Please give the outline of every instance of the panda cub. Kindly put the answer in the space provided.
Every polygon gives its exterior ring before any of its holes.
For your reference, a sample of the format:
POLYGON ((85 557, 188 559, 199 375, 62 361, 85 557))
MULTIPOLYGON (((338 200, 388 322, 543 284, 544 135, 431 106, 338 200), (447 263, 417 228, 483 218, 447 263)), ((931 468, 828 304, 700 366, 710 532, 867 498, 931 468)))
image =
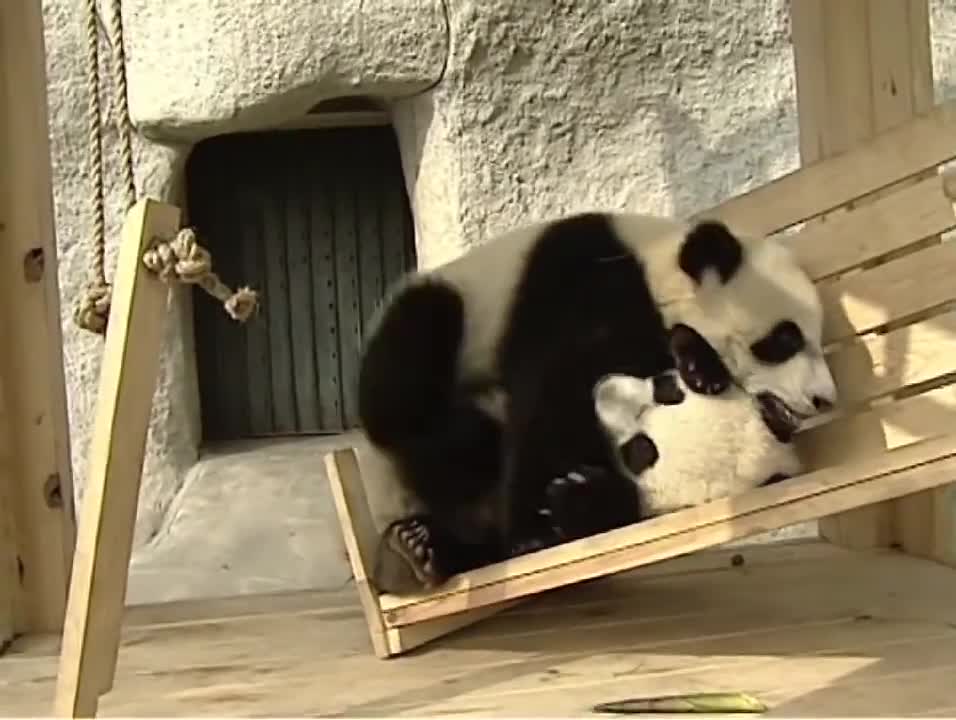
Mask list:
POLYGON ((622 374, 609 374, 597 382, 594 391, 595 411, 617 453, 618 468, 636 483, 645 517, 654 516, 738 494, 801 473, 801 464, 791 441, 801 421, 774 394, 765 391, 754 395, 733 383, 722 393, 714 395, 689 392, 682 376, 693 372, 699 363, 722 364, 718 354, 701 335, 687 325, 677 324, 671 329, 670 346, 678 370, 649 380, 622 374))

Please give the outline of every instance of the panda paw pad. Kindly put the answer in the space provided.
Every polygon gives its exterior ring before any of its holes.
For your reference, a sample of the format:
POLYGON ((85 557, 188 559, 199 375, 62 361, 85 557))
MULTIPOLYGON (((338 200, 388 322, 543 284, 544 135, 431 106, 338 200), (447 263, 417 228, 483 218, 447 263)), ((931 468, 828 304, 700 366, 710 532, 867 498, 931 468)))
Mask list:
POLYGON ((426 589, 441 583, 442 578, 436 566, 435 557, 431 534, 428 525, 420 518, 414 517, 393 522, 386 530, 383 541, 392 554, 405 563, 408 569, 426 589))

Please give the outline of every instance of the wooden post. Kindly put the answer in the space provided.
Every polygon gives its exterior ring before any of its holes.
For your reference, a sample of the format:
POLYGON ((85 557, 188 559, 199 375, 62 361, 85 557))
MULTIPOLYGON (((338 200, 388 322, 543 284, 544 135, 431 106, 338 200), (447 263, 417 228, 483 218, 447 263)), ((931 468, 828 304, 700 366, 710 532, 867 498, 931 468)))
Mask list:
POLYGON ((169 238, 179 230, 180 213, 177 207, 143 199, 134 206, 125 221, 115 273, 111 311, 103 355, 95 419, 89 455, 88 484, 82 504, 53 714, 62 717, 92 717, 96 712, 99 694, 111 688, 117 654, 146 441, 167 310, 168 287, 141 262, 143 254, 155 238, 169 238))
MULTIPOLYGON (((933 107, 933 87, 928 0, 792 0, 791 11, 802 163, 808 164, 836 154, 933 107)), ((925 529, 935 518, 953 512, 949 499, 953 488, 945 488, 824 518, 820 521, 821 534, 834 543, 855 548, 898 545, 911 552, 941 560, 953 556, 948 537, 925 529)))
POLYGON ((73 494, 70 470, 53 213, 46 92, 45 59, 41 3, 22 1, 0 2, 0 332, 0 375, 3 421, 0 427, 5 452, 0 459, 0 586, 0 642, 11 625, 17 632, 61 630, 74 543, 73 494))

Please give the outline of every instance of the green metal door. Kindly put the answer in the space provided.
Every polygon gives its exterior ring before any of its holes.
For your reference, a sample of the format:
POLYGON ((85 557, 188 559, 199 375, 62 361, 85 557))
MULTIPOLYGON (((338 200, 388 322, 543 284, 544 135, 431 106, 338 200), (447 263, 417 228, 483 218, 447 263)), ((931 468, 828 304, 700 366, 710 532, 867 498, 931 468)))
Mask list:
POLYGON ((414 231, 393 129, 384 126, 227 135, 209 139, 195 147, 187 167, 189 217, 213 254, 216 268, 227 282, 249 284, 262 293, 260 315, 242 326, 229 319, 216 302, 200 291, 194 293, 195 336, 204 440, 217 441, 273 435, 337 432, 357 426, 356 389, 359 340, 387 285, 415 264, 414 231))

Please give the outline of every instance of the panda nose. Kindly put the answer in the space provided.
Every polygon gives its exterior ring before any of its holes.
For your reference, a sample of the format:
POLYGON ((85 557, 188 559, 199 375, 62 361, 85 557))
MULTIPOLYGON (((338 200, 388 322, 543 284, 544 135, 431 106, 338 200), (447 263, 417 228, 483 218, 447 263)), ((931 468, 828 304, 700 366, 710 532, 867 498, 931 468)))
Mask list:
POLYGON ((835 404, 830 399, 817 395, 812 398, 813 407, 819 412, 825 412, 831 410, 835 404))

